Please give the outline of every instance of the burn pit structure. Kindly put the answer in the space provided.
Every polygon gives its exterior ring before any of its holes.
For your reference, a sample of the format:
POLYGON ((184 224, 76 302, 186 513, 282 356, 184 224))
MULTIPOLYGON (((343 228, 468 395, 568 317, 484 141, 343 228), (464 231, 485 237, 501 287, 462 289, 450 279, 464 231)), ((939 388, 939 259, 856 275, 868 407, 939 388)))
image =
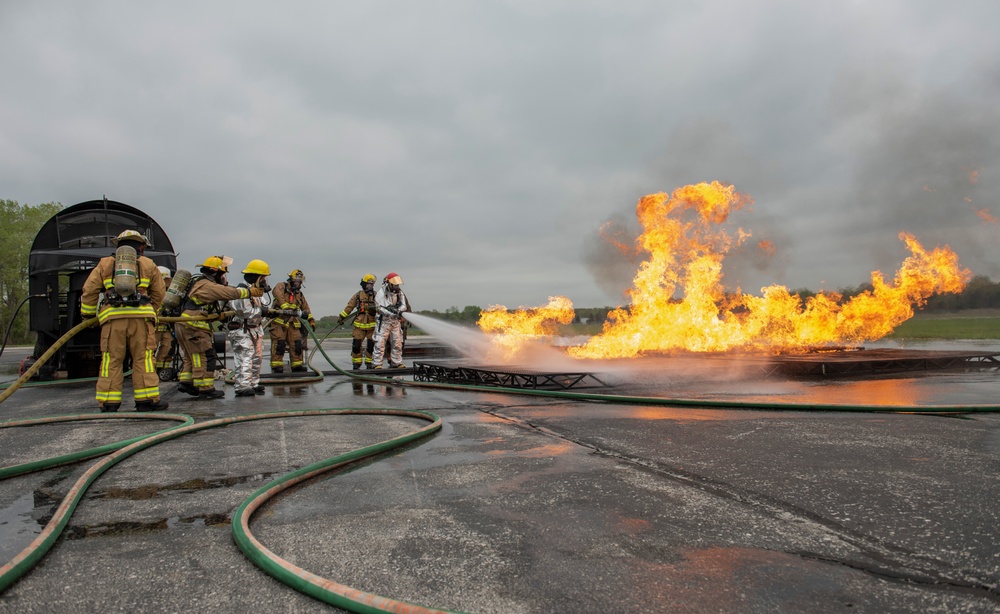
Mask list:
MULTIPOLYGON (((177 271, 177 259, 170 241, 162 227, 146 213, 132 206, 105 198, 76 204, 57 213, 44 224, 35 237, 29 255, 30 330, 38 334, 33 356, 39 357, 69 330, 84 321, 80 311, 82 288, 90 272, 102 257, 114 255, 115 249, 112 240, 125 229, 136 230, 146 237, 148 244, 144 254, 158 265, 177 271)), ((39 375, 40 379, 52 379, 59 370, 69 378, 93 377, 97 375, 101 357, 99 327, 90 327, 72 337, 42 369, 39 375)))

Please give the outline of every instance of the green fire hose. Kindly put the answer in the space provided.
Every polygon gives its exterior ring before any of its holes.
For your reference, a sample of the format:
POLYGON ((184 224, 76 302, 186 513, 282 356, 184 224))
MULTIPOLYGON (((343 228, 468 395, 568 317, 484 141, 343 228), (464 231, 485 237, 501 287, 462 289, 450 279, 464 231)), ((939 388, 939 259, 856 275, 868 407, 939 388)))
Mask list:
MULTIPOLYGON (((194 424, 189 416, 163 414, 140 417, 148 419, 166 419, 185 420, 184 424, 139 438, 113 452, 90 467, 74 484, 40 534, 25 548, 0 568, 0 593, 5 590, 38 563, 57 541, 86 491, 98 477, 119 462, 151 446, 195 432, 236 423, 277 418, 283 419, 307 416, 358 415, 396 416, 421 419, 430 422, 418 430, 321 461, 314 463, 274 480, 257 491, 241 504, 234 513, 233 531, 234 539, 245 554, 266 572, 295 589, 323 601, 358 612, 401 612, 426 613, 443 611, 363 592, 314 575, 298 568, 267 549, 249 531, 249 521, 254 512, 274 495, 318 475, 392 450, 429 436, 441 428, 441 418, 427 411, 360 408, 356 409, 324 409, 274 412, 221 418, 194 424)), ((112 417, 99 414, 82 417, 67 416, 12 424, 7 426, 25 426, 30 422, 38 424, 75 419, 107 419, 112 417)), ((20 473, 71 462, 61 457, 34 462, 20 473)), ((120 419, 139 415, 119 414, 113 418, 120 419)))

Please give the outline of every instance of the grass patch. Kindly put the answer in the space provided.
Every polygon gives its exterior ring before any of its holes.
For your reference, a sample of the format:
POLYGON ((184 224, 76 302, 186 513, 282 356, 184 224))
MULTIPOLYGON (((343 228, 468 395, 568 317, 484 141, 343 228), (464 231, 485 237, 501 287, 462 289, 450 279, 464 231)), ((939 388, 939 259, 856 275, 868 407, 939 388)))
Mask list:
POLYGON ((936 317, 934 318, 914 318, 907 321, 898 326, 889 337, 893 339, 941 339, 947 340, 962 339, 1000 339, 1000 317, 936 317))

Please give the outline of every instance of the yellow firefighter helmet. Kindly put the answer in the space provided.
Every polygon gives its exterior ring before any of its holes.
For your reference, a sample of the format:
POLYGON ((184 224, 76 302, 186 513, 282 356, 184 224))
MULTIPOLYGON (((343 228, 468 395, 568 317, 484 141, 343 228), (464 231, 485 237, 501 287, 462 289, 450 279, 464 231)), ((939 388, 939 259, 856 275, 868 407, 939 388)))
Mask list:
POLYGON ((255 259, 250 261, 242 272, 245 274, 256 274, 264 276, 270 275, 269 265, 264 261, 259 259, 255 259))
POLYGON ((228 263, 225 262, 225 256, 210 256, 201 264, 197 266, 200 268, 204 268, 220 270, 223 272, 228 272, 228 263))

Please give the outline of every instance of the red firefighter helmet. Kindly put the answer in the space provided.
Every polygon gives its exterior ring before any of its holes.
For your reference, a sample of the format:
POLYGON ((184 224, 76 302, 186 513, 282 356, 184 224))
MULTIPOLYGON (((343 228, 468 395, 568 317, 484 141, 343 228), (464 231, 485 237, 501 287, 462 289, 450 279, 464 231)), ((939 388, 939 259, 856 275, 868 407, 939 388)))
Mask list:
POLYGON ((391 272, 386 275, 384 279, 384 283, 394 285, 402 285, 402 279, 396 272, 391 272))

